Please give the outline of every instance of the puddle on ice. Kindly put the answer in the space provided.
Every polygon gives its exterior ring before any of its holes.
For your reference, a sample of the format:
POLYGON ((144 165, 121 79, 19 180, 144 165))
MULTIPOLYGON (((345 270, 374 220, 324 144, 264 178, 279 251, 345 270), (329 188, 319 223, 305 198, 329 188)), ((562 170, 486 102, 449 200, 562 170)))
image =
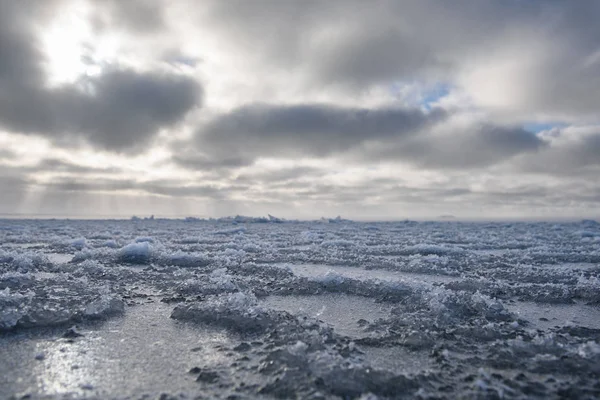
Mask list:
POLYGON ((297 296, 269 296, 261 300, 260 304, 265 307, 288 312, 295 315, 304 315, 318 319, 332 326, 337 333, 354 338, 368 336, 358 324, 359 319, 363 319, 372 322, 380 318, 387 318, 392 308, 391 305, 376 303, 374 299, 360 297, 343 294, 323 294, 319 295, 297 296))
POLYGON ((384 281, 401 281, 409 283, 447 283, 462 279, 461 278, 449 276, 412 273, 379 269, 372 269, 368 270, 361 268, 336 265, 308 264, 275 264, 281 267, 289 267, 295 275, 309 278, 322 277, 330 271, 336 274, 349 278, 360 280, 376 279, 384 281))
POLYGON ((428 357, 424 352, 414 352, 401 347, 379 347, 361 346, 361 350, 365 353, 363 359, 375 368, 387 370, 402 374, 413 374, 428 370, 433 369, 434 365, 433 360, 428 357))
POLYGON ((45 255, 48 259, 48 260, 54 264, 64 264, 68 263, 73 259, 73 255, 71 254, 59 253, 46 253, 45 255))
POLYGON ((546 330, 558 326, 570 326, 572 325, 596 329, 600 329, 600 308, 579 303, 575 304, 541 304, 530 302, 515 302, 517 303, 507 305, 508 309, 516 314, 521 318, 530 322, 532 328, 546 330))
POLYGON ((196 392, 199 384, 186 372, 193 367, 214 367, 230 364, 225 354, 214 347, 218 345, 231 347, 231 337, 223 331, 195 326, 169 319, 173 306, 161 304, 145 304, 128 308, 124 317, 115 318, 98 325, 81 329, 84 335, 71 343, 57 337, 56 331, 52 336, 31 332, 25 332, 0 336, 0 393, 11 393, 57 395, 72 393, 82 395, 86 393, 101 397, 124 397, 135 394, 167 391, 176 392, 196 392))

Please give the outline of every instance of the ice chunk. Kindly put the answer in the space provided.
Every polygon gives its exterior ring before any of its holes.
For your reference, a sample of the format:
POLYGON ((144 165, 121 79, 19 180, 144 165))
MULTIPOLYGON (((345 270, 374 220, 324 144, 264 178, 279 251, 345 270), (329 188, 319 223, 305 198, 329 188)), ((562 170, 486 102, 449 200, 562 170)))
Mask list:
POLYGON ((200 303, 179 305, 172 311, 171 318, 182 320, 186 320, 217 325, 236 331, 244 333, 250 333, 259 331, 263 331, 274 323, 269 314, 258 306, 256 299, 253 295, 238 292, 231 294, 213 296, 200 303))
POLYGON ((117 248, 119 247, 117 242, 114 240, 107 240, 101 245, 104 247, 113 248, 117 248))
POLYGON ((111 316, 121 314, 124 312, 124 304, 122 300, 116 297, 111 296, 107 295, 103 295, 98 299, 92 302, 86 306, 83 312, 84 316, 93 319, 100 319, 111 316))
POLYGON ((78 250, 82 250, 85 246, 86 248, 87 243, 86 239, 83 237, 75 239, 74 239, 70 241, 69 245, 74 248, 78 250))
POLYGON ((118 257, 120 261, 129 263, 138 264, 142 264, 146 263, 151 259, 152 249, 149 242, 144 241, 144 242, 135 243, 131 243, 123 247, 119 252, 118 257))
POLYGON ((203 253, 199 253, 195 252, 189 253, 179 250, 175 252, 170 254, 164 254, 161 258, 161 263, 168 265, 173 265, 183 267, 202 267, 210 264, 211 260, 207 255, 203 253))

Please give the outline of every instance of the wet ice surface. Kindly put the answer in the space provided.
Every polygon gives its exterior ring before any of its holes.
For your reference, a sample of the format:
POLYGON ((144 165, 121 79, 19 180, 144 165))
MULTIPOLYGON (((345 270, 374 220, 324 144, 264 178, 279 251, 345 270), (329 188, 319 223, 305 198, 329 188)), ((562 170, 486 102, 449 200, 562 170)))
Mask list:
POLYGON ((228 358, 220 348, 232 346, 233 341, 226 331, 180 323, 169 318, 172 307, 161 303, 150 303, 131 307, 124 316, 112 319, 100 326, 89 325, 79 328, 80 337, 63 337, 66 330, 39 332, 29 331, 6 336, 0 345, 0 358, 5 363, 0 380, 3 393, 16 393, 25 394, 35 392, 57 395, 74 394, 78 396, 94 395, 104 398, 139 395, 145 393, 167 392, 176 393, 196 393, 198 384, 188 371, 202 361, 202 366, 212 368, 227 365, 228 358))
POLYGON ((282 310, 295 315, 311 317, 322 321, 332 326, 337 333, 354 338, 366 336, 363 328, 367 322, 371 322, 389 317, 392 306, 388 304, 376 303, 374 299, 342 294, 324 294, 322 295, 298 296, 269 296, 259 303, 264 307, 278 310, 282 310))
POLYGON ((423 274, 390 270, 371 269, 367 270, 357 267, 351 267, 340 265, 299 264, 280 264, 281 267, 290 269, 297 276, 312 278, 318 278, 326 276, 327 274, 340 275, 340 276, 360 280, 406 281, 417 283, 444 283, 459 280, 459 277, 455 277, 443 275, 423 274))
POLYGON ((600 307, 587 305, 583 303, 567 304, 556 304, 552 305, 527 302, 517 302, 516 304, 508 306, 509 310, 513 311, 518 317, 530 322, 531 326, 540 329, 547 330, 554 327, 571 326, 579 326, 581 327, 600 330, 600 307))
POLYGON ((358 223, 334 220, 329 223, 280 223, 239 219, 227 221, 136 220, 132 221, 0 221, 0 392, 3 397, 56 398, 170 398, 361 398, 489 398, 595 398, 600 396, 600 225, 592 221, 559 224, 537 223, 358 223))

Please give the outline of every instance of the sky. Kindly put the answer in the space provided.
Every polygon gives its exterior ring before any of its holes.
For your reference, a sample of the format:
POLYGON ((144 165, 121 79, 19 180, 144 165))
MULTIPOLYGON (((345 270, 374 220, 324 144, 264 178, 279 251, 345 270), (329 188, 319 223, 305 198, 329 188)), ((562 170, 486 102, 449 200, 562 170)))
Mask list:
POLYGON ((0 214, 116 217, 136 215, 220 217, 235 214, 307 219, 340 215, 351 219, 376 220, 452 216, 463 219, 532 219, 597 218, 600 214, 600 2, 595 0, 237 0, 0 0, 0 214))

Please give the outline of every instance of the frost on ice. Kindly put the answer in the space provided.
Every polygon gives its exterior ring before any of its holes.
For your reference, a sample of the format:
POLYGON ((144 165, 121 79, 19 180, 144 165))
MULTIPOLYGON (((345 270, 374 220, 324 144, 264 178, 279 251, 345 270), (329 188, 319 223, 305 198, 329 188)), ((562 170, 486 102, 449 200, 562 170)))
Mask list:
POLYGON ((182 220, 138 219, 130 221, 0 221, 0 359, 12 359, 11 368, 0 366, 0 392, 33 397, 136 397, 144 395, 137 381, 156 389, 155 395, 220 398, 428 398, 591 398, 600 397, 600 224, 593 220, 569 223, 502 223, 418 222, 358 223, 338 218, 309 222, 287 221, 276 217, 254 218, 240 216, 215 220, 182 220), (115 371, 116 376, 132 374, 131 380, 108 379, 90 382, 94 367, 79 357, 75 369, 56 364, 64 374, 33 373, 28 362, 37 361, 37 368, 51 368, 71 350, 65 345, 84 346, 89 355, 100 350, 100 342, 130 331, 114 343, 144 343, 134 350, 139 357, 150 360, 141 370, 115 371), (30 383, 42 379, 63 379, 59 385, 30 383))

